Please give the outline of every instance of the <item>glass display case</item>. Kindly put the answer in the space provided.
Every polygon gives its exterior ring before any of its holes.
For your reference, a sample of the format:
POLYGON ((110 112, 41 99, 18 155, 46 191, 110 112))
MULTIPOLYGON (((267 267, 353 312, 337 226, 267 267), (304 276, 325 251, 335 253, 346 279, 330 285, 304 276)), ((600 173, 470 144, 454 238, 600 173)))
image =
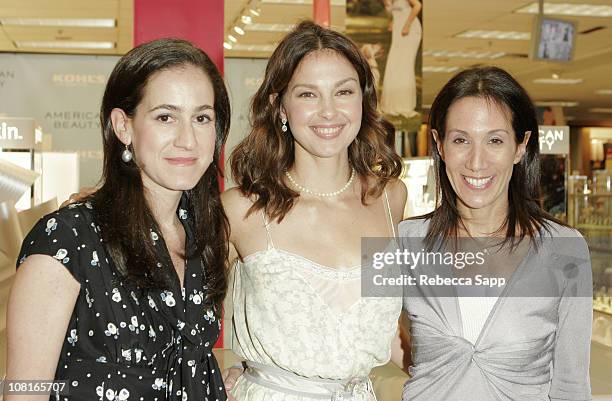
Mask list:
POLYGON ((612 316, 612 173, 604 171, 594 173, 592 180, 585 176, 571 176, 569 182, 569 198, 568 221, 570 225, 578 229, 585 237, 590 247, 593 273, 594 309, 598 312, 612 316))

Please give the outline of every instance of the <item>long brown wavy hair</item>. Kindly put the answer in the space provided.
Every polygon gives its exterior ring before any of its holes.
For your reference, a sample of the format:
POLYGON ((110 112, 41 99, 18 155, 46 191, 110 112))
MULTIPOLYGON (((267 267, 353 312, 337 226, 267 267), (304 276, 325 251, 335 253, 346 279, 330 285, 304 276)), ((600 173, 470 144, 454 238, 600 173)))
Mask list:
POLYGON ((214 100, 216 139, 213 161, 194 188, 185 192, 189 200, 190 212, 194 222, 195 250, 189 257, 201 255, 206 301, 219 306, 225 295, 227 284, 226 264, 228 256, 229 225, 220 201, 220 192, 218 179, 221 175, 219 160, 222 147, 228 134, 230 121, 230 107, 225 85, 215 65, 204 52, 186 41, 177 39, 160 39, 136 47, 121 58, 110 75, 103 98, 100 115, 103 136, 104 164, 101 188, 90 197, 105 246, 115 265, 125 276, 127 282, 142 288, 169 289, 177 279, 170 265, 165 268, 156 268, 159 258, 150 239, 150 229, 158 227, 145 197, 140 168, 134 161, 125 164, 120 157, 125 147, 115 135, 110 118, 111 111, 116 108, 123 110, 129 117, 133 117, 137 106, 141 102, 148 80, 157 72, 190 64, 202 70, 211 81, 214 91, 214 100))
POLYGON ((233 178, 242 193, 255 201, 246 215, 262 209, 272 219, 276 219, 280 222, 293 206, 299 194, 288 186, 284 180, 284 172, 294 165, 294 140, 290 132, 281 132, 280 113, 282 99, 293 75, 303 58, 314 51, 331 50, 347 59, 356 70, 363 95, 361 127, 356 138, 348 148, 349 163, 359 177, 362 184, 361 201, 365 205, 368 198, 379 198, 386 184, 392 179, 400 176, 402 165, 401 159, 387 140, 389 133, 383 119, 377 111, 377 99, 374 81, 369 65, 354 42, 340 33, 324 28, 309 21, 301 23, 280 42, 268 62, 263 82, 252 100, 250 114, 251 132, 234 150, 230 157, 233 178))
MULTIPOLYGON (((463 71, 454 76, 441 90, 432 104, 429 119, 430 130, 437 130, 440 142, 445 138, 447 113, 452 104, 465 97, 474 97, 483 98, 509 111, 511 116, 511 123, 517 144, 523 142, 526 131, 531 132, 523 159, 513 167, 508 194, 509 208, 499 232, 506 234, 502 245, 515 246, 526 236, 531 237, 533 244, 537 246, 534 238, 541 228, 550 229, 549 220, 564 225, 544 211, 540 205, 540 168, 538 126, 535 108, 526 90, 507 72, 497 67, 479 67, 463 71)), ((436 146, 432 146, 437 192, 439 196, 439 206, 431 213, 423 217, 431 219, 426 237, 426 245, 430 248, 450 240, 456 240, 459 227, 465 228, 457 207, 457 197, 446 172, 446 166, 436 146)))

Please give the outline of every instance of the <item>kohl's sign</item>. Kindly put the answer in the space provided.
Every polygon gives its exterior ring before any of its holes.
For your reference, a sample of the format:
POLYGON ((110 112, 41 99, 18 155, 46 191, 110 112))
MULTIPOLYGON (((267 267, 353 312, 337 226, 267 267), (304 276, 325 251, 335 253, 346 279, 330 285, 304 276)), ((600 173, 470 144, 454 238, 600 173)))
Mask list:
POLYGON ((35 120, 30 118, 0 118, 0 148, 7 149, 30 149, 34 148, 35 142, 35 120))
POLYGON ((541 154, 569 154, 569 126, 547 126, 541 125, 539 128, 539 146, 541 154))

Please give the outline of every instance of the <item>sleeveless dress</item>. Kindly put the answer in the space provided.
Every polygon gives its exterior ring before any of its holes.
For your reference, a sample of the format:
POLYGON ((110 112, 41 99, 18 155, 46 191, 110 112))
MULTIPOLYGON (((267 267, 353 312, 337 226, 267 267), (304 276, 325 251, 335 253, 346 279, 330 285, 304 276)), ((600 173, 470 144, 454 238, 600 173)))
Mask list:
POLYGON ((416 57, 421 43, 422 29, 419 18, 415 18, 411 24, 408 35, 403 36, 401 32, 406 21, 412 10, 408 0, 395 0, 391 8, 393 18, 392 39, 386 64, 384 74, 381 98, 381 111, 386 114, 393 115, 399 115, 409 118, 416 114, 417 98, 415 68, 416 57))
MULTIPOLYGON (((239 401, 298 401, 321 400, 367 401, 376 399, 367 376, 373 367, 387 363, 390 358, 390 345, 395 335, 402 302, 402 298, 366 298, 361 296, 361 266, 343 269, 328 267, 296 254, 275 247, 265 216, 264 223, 267 235, 267 249, 249 255, 235 265, 233 301, 233 351, 246 360, 247 368, 232 390, 233 396, 239 401)), ((389 201, 385 190, 384 195, 385 209, 390 219, 389 201)), ((391 219, 391 231, 395 237, 395 230, 391 219)))

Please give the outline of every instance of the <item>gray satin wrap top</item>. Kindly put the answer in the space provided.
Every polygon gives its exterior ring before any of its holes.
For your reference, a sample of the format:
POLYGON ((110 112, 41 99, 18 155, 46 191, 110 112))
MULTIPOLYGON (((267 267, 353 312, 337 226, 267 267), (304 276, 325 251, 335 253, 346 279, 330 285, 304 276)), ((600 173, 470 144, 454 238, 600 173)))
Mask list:
MULTIPOLYGON (((403 401, 477 401, 502 400, 507 401, 590 400, 589 359, 592 318, 592 276, 589 253, 586 243, 577 231, 551 222, 550 233, 541 230, 539 248, 530 246, 525 257, 515 270, 487 319, 477 341, 473 344, 463 337, 461 313, 456 297, 433 297, 428 289, 417 286, 404 286, 404 308, 410 316, 413 366, 403 392, 403 401), (565 237, 574 238, 563 242, 556 240, 565 237)), ((428 224, 425 220, 409 220, 399 224, 400 237, 425 237, 428 224)))

